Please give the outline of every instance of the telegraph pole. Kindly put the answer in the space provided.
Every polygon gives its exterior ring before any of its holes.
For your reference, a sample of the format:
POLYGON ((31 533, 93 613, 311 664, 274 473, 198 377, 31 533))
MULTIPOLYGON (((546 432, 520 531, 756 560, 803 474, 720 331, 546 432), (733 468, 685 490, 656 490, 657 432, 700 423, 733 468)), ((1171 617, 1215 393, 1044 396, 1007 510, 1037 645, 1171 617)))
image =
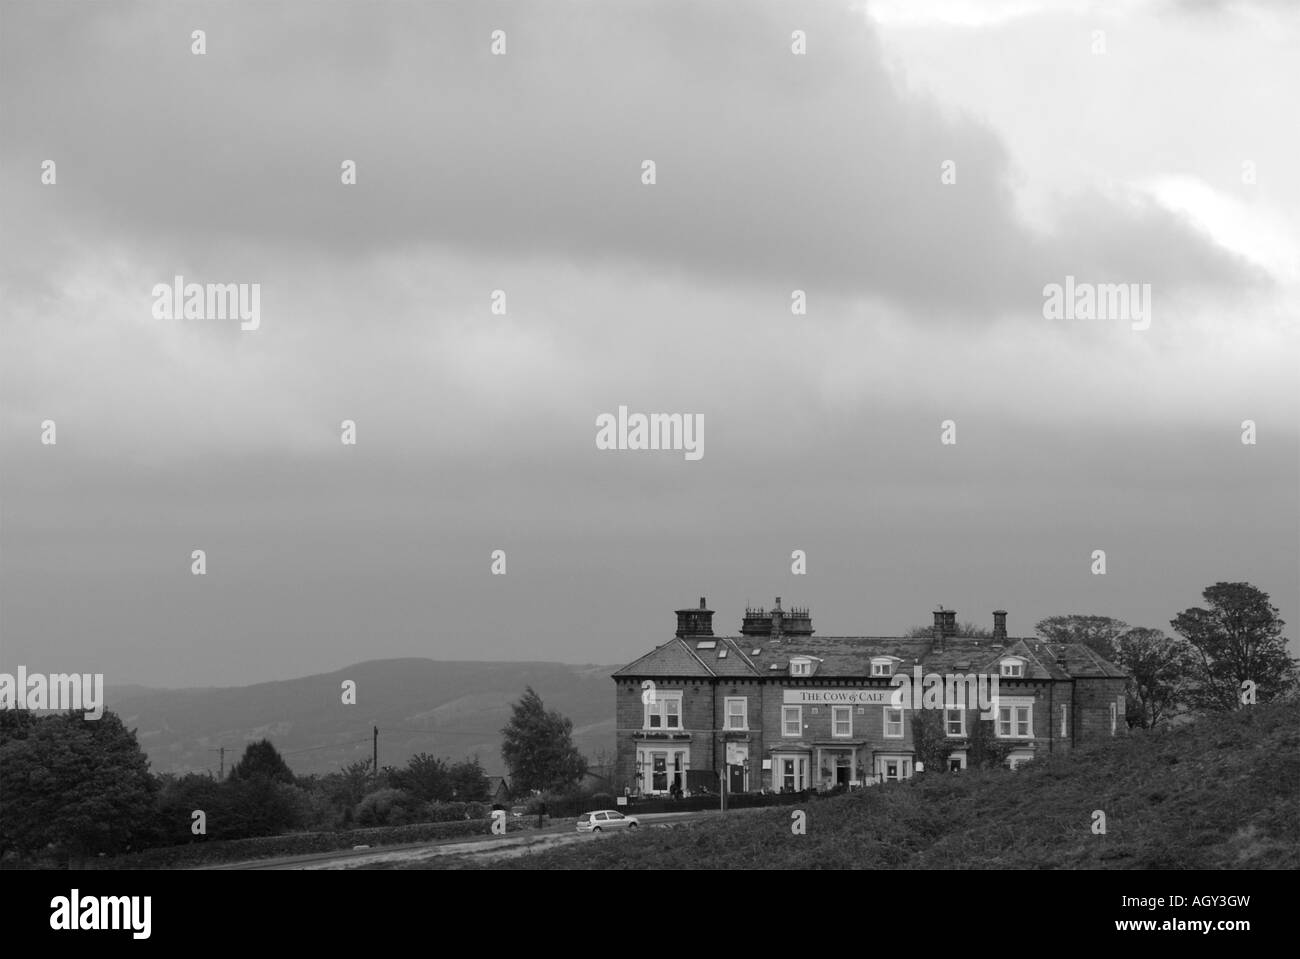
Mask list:
POLYGON ((373 744, 372 761, 373 765, 372 770, 373 776, 377 779, 378 774, 377 751, 377 745, 379 732, 376 724, 373 728, 373 744))

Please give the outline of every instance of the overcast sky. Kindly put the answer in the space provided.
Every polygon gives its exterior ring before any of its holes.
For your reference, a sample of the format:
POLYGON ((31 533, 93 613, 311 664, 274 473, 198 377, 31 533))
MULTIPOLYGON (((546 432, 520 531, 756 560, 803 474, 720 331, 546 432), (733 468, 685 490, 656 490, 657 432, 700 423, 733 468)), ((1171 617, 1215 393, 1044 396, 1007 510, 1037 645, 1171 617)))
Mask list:
POLYGON ((708 597, 720 633, 737 633, 745 602, 810 605, 817 633, 889 635, 928 621, 936 603, 984 625, 1003 607, 1017 636, 1052 613, 1099 613, 1162 629, 1216 580, 1246 580, 1269 592, 1294 636, 1300 620, 1300 356, 1299 16, 1285 3, 812 2, 656 3, 4 3, 0 24, 0 669, 104 672, 108 682, 215 686, 304 675, 384 657, 625 663, 673 635, 675 609, 708 597), (618 410, 703 414, 705 454, 597 450, 595 418, 618 410), (155 319, 151 289, 179 275, 198 283, 260 283, 260 328, 220 319, 155 319), (1077 282, 1151 284, 1151 322, 1044 319, 1044 285, 1077 282), (340 443, 341 420, 357 421, 357 445, 340 443), (506 550, 507 575, 490 575, 492 550, 506 550), (191 575, 193 549, 207 551, 207 575, 191 575), (793 549, 807 551, 807 575, 791 575, 793 549), (791 314, 793 289, 807 291, 807 315, 791 314), (357 162, 357 185, 340 183, 343 160, 357 162), (1091 573, 1093 549, 1106 550, 1107 575, 1091 573), (490 312, 494 289, 507 292, 507 315, 490 312), (45 419, 57 422, 57 445, 40 443, 45 419), (807 54, 792 54, 792 30, 806 31, 807 54), (956 421, 956 445, 940 444, 945 419, 956 421), (42 161, 56 161, 57 183, 42 185, 42 161), (1244 419, 1257 423, 1257 444, 1241 443, 1244 419), (642 184, 642 161, 655 160, 657 183, 642 184))

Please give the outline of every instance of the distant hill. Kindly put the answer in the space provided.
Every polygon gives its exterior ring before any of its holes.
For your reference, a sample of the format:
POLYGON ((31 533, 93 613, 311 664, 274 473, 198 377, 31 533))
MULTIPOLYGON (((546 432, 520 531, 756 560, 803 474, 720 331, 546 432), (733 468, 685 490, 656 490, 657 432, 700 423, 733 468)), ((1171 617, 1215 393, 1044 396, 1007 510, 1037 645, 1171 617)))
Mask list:
POLYGON ((506 773, 500 754, 500 731, 509 719, 511 705, 530 684, 547 705, 573 720, 575 744, 589 759, 599 750, 612 751, 614 743, 614 686, 609 677, 618 666, 585 666, 548 663, 441 662, 422 658, 366 661, 332 673, 242 687, 167 690, 133 686, 107 689, 107 708, 119 714, 129 729, 134 727, 156 773, 218 769, 218 747, 226 746, 226 767, 239 758, 247 742, 269 737, 297 774, 338 770, 342 764, 372 756, 371 727, 379 726, 379 765, 403 765, 410 755, 421 751, 457 759, 476 753, 489 775, 506 773), (341 684, 349 679, 357 683, 357 705, 343 706, 341 684))

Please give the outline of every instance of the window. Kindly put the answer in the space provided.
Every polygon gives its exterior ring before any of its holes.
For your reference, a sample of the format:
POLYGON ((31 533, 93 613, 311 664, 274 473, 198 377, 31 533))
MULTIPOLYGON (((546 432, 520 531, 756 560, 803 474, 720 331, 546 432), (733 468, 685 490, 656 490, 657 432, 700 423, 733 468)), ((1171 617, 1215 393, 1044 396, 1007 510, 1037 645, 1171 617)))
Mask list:
POLYGON ((889 660, 873 660, 871 666, 871 675, 874 677, 888 677, 893 675, 893 662, 889 660))
POLYGON ((950 756, 948 762, 948 767, 950 772, 954 772, 962 770, 966 768, 966 753, 955 753, 950 756))
POLYGON ((884 737, 889 738, 900 738, 904 737, 903 724, 903 715, 904 711, 902 708, 884 707, 884 737))
POLYGON ((833 706, 832 711, 832 736, 837 737, 850 737, 852 733, 852 708, 848 706, 833 706))
POLYGON ((1017 659, 1006 659, 1001 662, 1001 676, 1011 678, 1023 678, 1024 674, 1024 661, 1017 659))
POLYGON ((737 697, 725 699, 726 715, 726 728, 730 730, 747 730, 747 701, 745 697, 737 697))
POLYGON ((876 758, 874 767, 877 778, 882 781, 899 781, 910 778, 912 774, 911 758, 901 755, 887 755, 876 758))
POLYGON ((790 662, 790 673, 794 676, 807 676, 811 675, 811 661, 807 659, 792 659, 790 662))
POLYGON ((638 751, 639 770, 636 777, 640 788, 644 794, 667 794, 674 783, 684 789, 689 768, 689 750, 681 749, 672 751, 647 749, 638 751))
POLYGON ((645 704, 645 729, 671 729, 678 730, 682 729, 681 720, 681 713, 682 693, 665 692, 657 689, 654 701, 645 704))
POLYGON ((782 710, 782 736, 797 737, 802 734, 802 706, 784 706, 782 710))
POLYGON ((998 738, 1030 738, 1032 729, 1032 706, 1025 705, 1001 706, 998 711, 998 738))
POLYGON ((945 709, 945 727, 946 735, 950 737, 963 737, 966 735, 965 728, 965 711, 961 709, 945 709))
POLYGON ((775 769, 774 785, 778 790, 788 792, 798 792, 807 788, 807 757, 793 756, 777 756, 774 763, 775 769))

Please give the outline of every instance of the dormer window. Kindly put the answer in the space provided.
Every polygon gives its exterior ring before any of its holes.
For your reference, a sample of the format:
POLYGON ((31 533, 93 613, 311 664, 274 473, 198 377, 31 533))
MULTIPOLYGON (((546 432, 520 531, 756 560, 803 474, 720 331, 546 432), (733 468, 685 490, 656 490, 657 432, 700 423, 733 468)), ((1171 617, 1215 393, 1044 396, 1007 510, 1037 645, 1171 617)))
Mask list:
POLYGON ((790 659, 790 674, 793 676, 810 676, 812 673, 812 661, 806 658, 790 659))
POLYGON ((1012 657, 1001 661, 1000 666, 1000 676, 1004 678, 1024 678, 1024 660, 1012 657))
POLYGON ((874 677, 889 677, 893 675, 894 669, 894 665, 896 660, 890 657, 873 657, 871 661, 871 675, 874 677))

